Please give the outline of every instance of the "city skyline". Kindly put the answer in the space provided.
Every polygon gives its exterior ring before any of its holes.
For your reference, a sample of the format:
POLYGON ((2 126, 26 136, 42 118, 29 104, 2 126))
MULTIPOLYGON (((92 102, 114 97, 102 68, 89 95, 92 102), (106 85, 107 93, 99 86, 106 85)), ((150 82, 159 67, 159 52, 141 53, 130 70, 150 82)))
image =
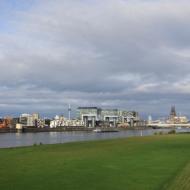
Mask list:
POLYGON ((156 1, 144 0, 108 0, 99 1, 89 0, 82 1, 58 0, 53 1, 49 0, 25 0, 1 0, 0 5, 1 10, 0 17, 0 64, 1 68, 0 83, 0 105, 1 115, 14 115, 18 113, 33 112, 38 112, 43 115, 52 116, 60 113, 67 114, 69 104, 75 108, 79 106, 96 106, 106 108, 118 108, 137 111, 142 115, 147 117, 148 115, 163 116, 169 113, 171 105, 175 105, 178 111, 190 117, 189 99, 190 89, 189 83, 190 79, 190 66, 189 62, 190 42, 190 28, 188 23, 190 16, 190 2, 186 0, 179 1, 175 0, 160 0, 156 1))
POLYGON ((41 118, 52 119, 58 116, 61 116, 70 120, 70 119, 74 119, 78 118, 78 110, 80 110, 80 108, 87 108, 91 109, 96 108, 102 110, 110 110, 110 111, 114 110, 127 111, 128 113, 132 112, 137 113, 140 119, 146 121, 148 121, 150 118, 158 120, 165 120, 171 117, 172 110, 175 110, 175 116, 184 116, 188 118, 189 118, 189 115, 178 110, 176 112, 175 105, 171 105, 170 110, 164 110, 161 115, 155 115, 154 113, 150 113, 148 116, 138 112, 137 110, 133 110, 121 109, 118 107, 102 107, 94 106, 76 107, 76 104, 75 107, 71 107, 70 103, 67 108, 64 109, 62 109, 66 111, 57 112, 53 114, 48 114, 46 115, 40 112, 35 112, 34 110, 30 112, 24 112, 9 114, 4 114, 3 116, 2 112, 0 116, 1 119, 9 117, 12 118, 17 118, 24 114, 28 115, 39 114, 39 115, 41 118))

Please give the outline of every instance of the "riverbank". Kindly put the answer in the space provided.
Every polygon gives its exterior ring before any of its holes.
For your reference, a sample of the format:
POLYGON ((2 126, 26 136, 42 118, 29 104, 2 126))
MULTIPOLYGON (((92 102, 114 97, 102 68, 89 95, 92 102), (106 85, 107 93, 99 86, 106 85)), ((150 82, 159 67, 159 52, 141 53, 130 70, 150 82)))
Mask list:
MULTIPOLYGON (((65 132, 74 131, 92 131, 96 128, 79 127, 71 126, 67 127, 63 127, 51 128, 40 128, 30 127, 24 128, 20 130, 18 130, 14 128, 0 128, 0 133, 14 133, 21 132, 26 133, 30 132, 34 133, 41 132, 63 132, 67 131, 65 132)), ((131 129, 137 130, 141 130, 148 129, 148 127, 143 126, 141 127, 136 127, 120 128, 116 128, 119 130, 133 130, 131 129)), ((111 128, 102 128, 105 129, 113 129, 111 128)), ((150 126, 149 128, 151 128, 150 126)))
POLYGON ((144 136, 151 135, 156 131, 160 131, 158 130, 137 130, 131 129, 133 130, 120 130, 119 132, 115 133, 116 132, 111 132, 99 133, 91 131, 62 131, 42 132, 28 132, 8 133, 0 133, 0 148, 11 147, 26 146, 30 146, 34 144, 55 144, 71 142, 83 141, 96 140, 106 139, 115 138, 122 138, 132 136, 144 136))
POLYGON ((189 148, 190 142, 190 135, 179 134, 181 135, 170 135, 143 137, 134 137, 126 139, 121 139, 85 142, 80 142, 63 144, 49 145, 40 145, 22 148, 16 148, 0 149, 0 159, 2 164, 0 166, 0 188, 5 190, 9 189, 20 190, 29 189, 27 190, 39 189, 43 190, 50 189, 63 189, 67 190, 71 189, 86 190, 121 190, 125 189, 132 190, 171 189, 172 185, 180 187, 180 175, 186 176, 185 180, 186 189, 189 189, 189 170, 187 170, 190 156, 189 148))
POLYGON ((91 128, 79 127, 74 127, 70 126, 72 127, 68 127, 54 128, 42 128, 30 127, 26 127, 22 129, 19 129, 19 130, 15 128, 2 128, 0 129, 0 133, 14 133, 21 132, 26 133, 31 132, 35 133, 40 132, 57 132, 72 131, 92 131, 92 129, 91 128))

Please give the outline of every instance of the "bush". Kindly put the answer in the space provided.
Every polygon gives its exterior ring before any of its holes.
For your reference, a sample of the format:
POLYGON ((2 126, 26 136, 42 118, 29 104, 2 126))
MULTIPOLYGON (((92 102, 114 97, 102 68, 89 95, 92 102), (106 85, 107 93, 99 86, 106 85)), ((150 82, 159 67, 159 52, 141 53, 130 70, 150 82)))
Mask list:
POLYGON ((176 132, 173 128, 173 130, 171 130, 167 133, 170 134, 176 134, 176 132))
POLYGON ((40 146, 44 144, 41 142, 38 144, 39 143, 34 143, 33 146, 40 146))
POLYGON ((37 146, 37 143, 34 143, 33 146, 37 146))

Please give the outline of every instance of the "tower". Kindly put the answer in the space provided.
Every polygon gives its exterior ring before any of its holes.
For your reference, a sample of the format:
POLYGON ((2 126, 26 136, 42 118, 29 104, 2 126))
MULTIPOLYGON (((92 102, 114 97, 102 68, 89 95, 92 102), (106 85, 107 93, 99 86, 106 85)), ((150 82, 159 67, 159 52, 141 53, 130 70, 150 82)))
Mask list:
POLYGON ((152 116, 150 114, 148 117, 148 124, 151 124, 152 122, 152 116))
POLYGON ((170 118, 172 118, 176 116, 176 113, 175 106, 173 106, 171 107, 170 118))
POLYGON ((70 121, 71 118, 71 107, 69 103, 68 113, 69 119, 70 121))

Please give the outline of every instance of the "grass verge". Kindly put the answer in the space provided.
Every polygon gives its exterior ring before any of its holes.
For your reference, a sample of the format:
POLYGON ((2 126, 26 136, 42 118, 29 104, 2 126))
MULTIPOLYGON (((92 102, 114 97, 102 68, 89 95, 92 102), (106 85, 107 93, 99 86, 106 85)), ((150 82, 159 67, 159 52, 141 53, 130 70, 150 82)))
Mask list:
POLYGON ((137 190, 170 189, 174 190, 174 187, 179 190, 182 184, 189 188, 190 181, 188 177, 190 166, 188 163, 184 169, 184 165, 190 161, 190 150, 189 152, 190 139, 190 135, 165 135, 163 136, 139 137, 89 142, 81 142, 64 144, 50 145, 44 145, 32 147, 18 148, 0 149, 0 189, 5 190, 34 190, 60 189, 69 190, 137 190), (181 179, 188 179, 184 181, 181 179))

